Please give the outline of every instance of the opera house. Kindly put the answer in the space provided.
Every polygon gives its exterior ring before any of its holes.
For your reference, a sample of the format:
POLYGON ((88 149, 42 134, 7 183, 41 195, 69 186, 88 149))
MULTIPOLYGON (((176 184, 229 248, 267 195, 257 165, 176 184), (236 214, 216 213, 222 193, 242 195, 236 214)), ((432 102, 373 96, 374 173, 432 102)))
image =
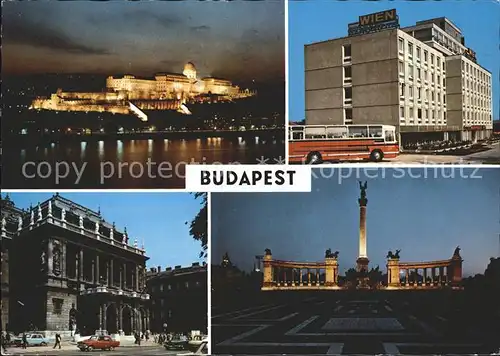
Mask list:
POLYGON ((228 80, 211 77, 198 79, 196 69, 193 63, 187 62, 182 73, 157 73, 153 79, 138 78, 131 75, 125 75, 120 78, 109 76, 106 80, 106 91, 100 92, 65 92, 60 89, 48 98, 36 98, 29 109, 42 110, 73 111, 87 111, 109 112, 126 114, 133 113, 146 122, 147 117, 141 110, 177 110, 187 114, 191 113, 184 104, 193 102, 216 101, 230 101, 256 95, 256 91, 243 90, 228 80))

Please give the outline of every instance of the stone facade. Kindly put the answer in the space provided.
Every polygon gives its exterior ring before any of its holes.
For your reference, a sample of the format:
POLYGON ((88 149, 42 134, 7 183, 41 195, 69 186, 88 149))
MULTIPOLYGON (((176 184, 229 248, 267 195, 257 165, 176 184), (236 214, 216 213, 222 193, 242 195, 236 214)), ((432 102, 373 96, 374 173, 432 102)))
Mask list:
POLYGON ((11 242, 12 247, 7 259, 2 259, 2 299, 6 296, 4 289, 8 286, 7 302, 2 301, 2 326, 18 332, 36 329, 51 337, 56 331, 64 335, 77 331, 86 334, 102 329, 115 333, 121 330, 128 334, 135 330, 149 330, 149 297, 145 289, 145 251, 137 242, 131 243, 126 230, 118 230, 114 223, 107 222, 100 214, 56 194, 51 198, 26 211, 15 208, 11 202, 11 210, 3 209, 4 201, 2 201, 2 217, 9 220, 2 235, 2 258, 5 253, 4 240, 11 242), (107 314, 115 315, 114 320, 106 319, 107 314))

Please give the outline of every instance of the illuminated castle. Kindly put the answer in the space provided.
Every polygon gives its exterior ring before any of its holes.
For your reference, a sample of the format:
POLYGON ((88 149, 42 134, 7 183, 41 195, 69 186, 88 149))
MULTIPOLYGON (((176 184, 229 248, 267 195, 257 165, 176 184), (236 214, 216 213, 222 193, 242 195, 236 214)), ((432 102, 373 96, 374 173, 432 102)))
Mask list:
POLYGON ((106 92, 93 93, 73 92, 64 92, 60 89, 49 98, 38 98, 33 101, 31 109, 38 109, 65 111, 105 111, 117 113, 134 113, 146 121, 139 113, 140 109, 155 110, 178 110, 185 113, 190 113, 183 104, 194 102, 203 102, 207 96, 211 98, 216 97, 216 101, 229 101, 254 96, 257 92, 243 89, 233 85, 231 81, 210 77, 198 79, 194 63, 187 62, 182 73, 157 73, 153 79, 142 79, 128 74, 118 79, 110 75, 106 80, 106 92))

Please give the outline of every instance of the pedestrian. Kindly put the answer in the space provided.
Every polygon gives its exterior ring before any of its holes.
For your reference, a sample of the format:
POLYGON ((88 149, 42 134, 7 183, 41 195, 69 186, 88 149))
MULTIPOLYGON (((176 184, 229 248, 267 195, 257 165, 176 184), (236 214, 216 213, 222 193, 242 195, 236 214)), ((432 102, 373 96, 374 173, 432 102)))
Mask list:
POLYGON ((55 338, 55 343, 53 349, 54 349, 57 347, 55 346, 59 346, 59 349, 61 349, 61 337, 59 333, 56 333, 55 338))
POLYGON ((26 333, 23 333, 22 338, 22 348, 25 349, 27 348, 27 338, 26 333))

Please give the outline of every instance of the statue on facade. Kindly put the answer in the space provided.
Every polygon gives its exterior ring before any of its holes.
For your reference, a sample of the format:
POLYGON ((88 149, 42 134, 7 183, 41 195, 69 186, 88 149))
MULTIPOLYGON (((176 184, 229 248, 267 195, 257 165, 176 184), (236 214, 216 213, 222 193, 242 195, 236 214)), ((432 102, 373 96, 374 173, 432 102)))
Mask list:
POLYGON ((95 233, 98 234, 99 234, 99 230, 100 226, 99 227, 99 222, 96 222, 95 225, 95 233))
POLYGON ((364 184, 360 181, 359 184, 360 189, 361 193, 361 199, 366 199, 367 182, 366 180, 364 184))
POLYGON ((79 218, 79 227, 82 228, 83 228, 83 216, 80 215, 79 218))
POLYGON ((19 216, 18 219, 18 230, 19 232, 22 228, 23 226, 23 220, 21 216, 19 216))
POLYGON ((333 254, 332 251, 330 248, 325 251, 325 258, 330 258, 337 259, 339 254, 339 251, 335 251, 333 254))
POLYGON ((134 248, 138 248, 138 242, 136 238, 134 241, 134 248))
POLYGON ((48 216, 52 216, 52 203, 50 199, 48 202, 48 216))
POLYGON ((56 275, 60 275, 61 273, 61 250, 59 244, 55 244, 55 245, 53 248, 53 273, 56 275))
POLYGON ((63 208, 61 212, 61 220, 64 221, 65 221, 66 215, 66 210, 63 208))
POLYGON ((1 223, 1 230, 4 231, 6 230, 6 221, 5 217, 3 217, 1 223))
POLYGON ((38 212, 38 221, 42 220, 42 209, 41 211, 40 203, 38 203, 38 210, 37 208, 38 212))
POLYGON ((265 249, 265 254, 266 256, 271 255, 272 255, 272 253, 270 249, 268 248, 265 249))
POLYGON ((461 258, 460 253, 461 248, 458 246, 457 246, 454 252, 453 257, 456 258, 461 258))
POLYGON ((401 250, 399 249, 397 249, 395 253, 393 258, 398 259, 400 258, 400 254, 401 250))
POLYGON ((33 225, 34 223, 34 212, 32 207, 30 207, 30 225, 33 225))
POLYGON ((391 250, 389 250, 386 256, 387 259, 393 259, 394 257, 394 255, 391 250))
POLYGON ((40 271, 41 270, 42 272, 45 271, 46 265, 47 260, 45 251, 42 250, 40 258, 41 267, 40 271))

